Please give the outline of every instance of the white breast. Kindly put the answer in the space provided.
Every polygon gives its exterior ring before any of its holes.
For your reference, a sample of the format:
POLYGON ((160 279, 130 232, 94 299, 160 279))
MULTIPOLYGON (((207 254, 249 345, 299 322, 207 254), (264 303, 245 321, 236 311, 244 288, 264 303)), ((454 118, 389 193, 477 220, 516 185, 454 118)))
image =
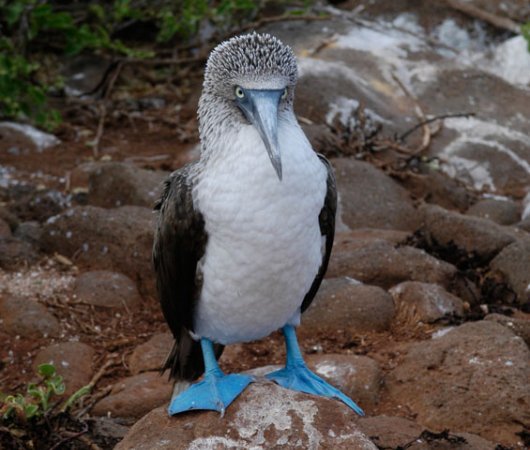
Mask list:
POLYGON ((260 339, 289 322, 298 320, 300 306, 317 273, 322 261, 322 240, 318 219, 325 198, 327 172, 292 115, 278 122, 278 135, 282 161, 283 179, 279 182, 263 143, 254 127, 247 125, 219 144, 219 151, 214 152, 216 159, 208 162, 194 193, 196 202, 204 217, 208 241, 205 255, 200 265, 203 275, 203 286, 195 318, 195 333, 224 344, 260 339))

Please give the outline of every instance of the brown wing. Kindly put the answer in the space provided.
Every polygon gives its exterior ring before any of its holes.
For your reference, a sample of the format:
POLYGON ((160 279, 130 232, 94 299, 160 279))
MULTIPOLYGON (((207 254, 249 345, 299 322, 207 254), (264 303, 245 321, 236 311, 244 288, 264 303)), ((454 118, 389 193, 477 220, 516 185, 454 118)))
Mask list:
MULTIPOLYGON (((163 370, 170 369, 171 377, 192 380, 198 378, 204 371, 202 355, 200 344, 192 339, 189 332, 193 330, 193 317, 201 286, 200 276, 197 272, 197 264, 204 255, 207 238, 204 228, 204 221, 199 211, 194 207, 192 195, 193 179, 190 175, 194 166, 189 165, 171 174, 165 183, 163 193, 155 208, 158 212, 158 218, 153 249, 153 260, 156 277, 158 294, 163 313, 175 339, 175 343, 164 365, 163 370)), ((222 346, 216 346, 218 358, 222 351, 222 346)))

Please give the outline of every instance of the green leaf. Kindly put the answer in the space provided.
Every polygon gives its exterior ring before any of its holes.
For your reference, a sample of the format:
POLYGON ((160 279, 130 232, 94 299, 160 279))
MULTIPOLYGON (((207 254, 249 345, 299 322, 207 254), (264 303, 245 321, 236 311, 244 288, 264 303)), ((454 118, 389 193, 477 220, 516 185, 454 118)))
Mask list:
POLYGON ((38 386, 34 383, 29 383, 27 389, 28 394, 29 394, 34 397, 39 398, 41 397, 42 393, 38 386))
POLYGON ((527 41, 528 46, 528 50, 530 53, 530 22, 527 22, 527 23, 521 26, 521 32, 523 36, 527 41))
POLYGON ((46 363, 39 365, 37 370, 38 374, 46 378, 51 377, 56 374, 56 369, 54 365, 49 363, 46 363))
POLYGON ((46 381, 46 384, 52 393, 57 395, 61 395, 64 393, 65 389, 65 385, 63 381, 63 377, 61 376, 56 375, 50 380, 46 381))
POLYGON ((130 0, 115 0, 113 6, 113 14, 114 18, 116 21, 120 21, 127 17, 129 17, 131 8, 130 7, 130 0))
POLYGON ((159 15, 159 19, 161 20, 160 27, 157 37, 157 42, 166 42, 170 40, 179 30, 179 25, 175 16, 172 11, 166 10, 159 15))
POLYGON ((31 404, 26 404, 24 407, 23 411, 26 418, 29 419, 30 419, 36 415, 38 414, 39 408, 37 405, 31 404))
POLYGON ((99 21, 103 22, 105 19, 106 14, 104 8, 99 4, 90 4, 89 9, 89 10, 99 21))
POLYGON ((18 22, 24 10, 25 6, 24 2, 17 1, 6 7, 4 12, 5 16, 4 16, 7 23, 11 28, 14 24, 18 22))

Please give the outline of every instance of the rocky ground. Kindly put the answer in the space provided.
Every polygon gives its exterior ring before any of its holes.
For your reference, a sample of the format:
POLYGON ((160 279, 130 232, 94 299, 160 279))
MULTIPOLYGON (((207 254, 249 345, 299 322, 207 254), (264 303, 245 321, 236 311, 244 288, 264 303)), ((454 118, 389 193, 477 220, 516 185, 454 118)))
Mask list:
MULTIPOLYGON (((194 134, 183 142, 170 127, 120 123, 106 131, 98 158, 71 129, 60 136, 62 143, 37 141, 8 125, 0 124, 0 384, 3 392, 22 392, 40 363, 52 361, 64 377, 68 394, 91 382, 95 387, 78 409, 87 429, 60 448, 176 449, 230 448, 437 449, 521 449, 530 447, 530 113, 530 56, 522 39, 469 18, 439 1, 420 6, 411 1, 396 7, 392 1, 358 8, 360 2, 343 2, 340 9, 328 9, 329 19, 310 22, 280 22, 265 28, 295 47, 302 73, 297 94, 297 114, 315 148, 331 158, 337 176, 340 199, 340 218, 329 270, 318 295, 299 328, 300 343, 311 368, 355 399, 367 413, 361 419, 338 402, 290 392, 261 380, 246 390, 221 419, 215 413, 195 413, 169 419, 164 411, 173 387, 158 371, 172 342, 157 303, 150 259, 154 216, 151 208, 166 174, 197 156, 194 134), (406 132, 424 119, 449 114, 457 116, 418 127, 412 134, 406 132)), ((282 336, 275 334, 261 341, 227 347, 220 361, 224 370, 265 372, 264 367, 284 362, 282 336)), ((496 9, 496 2, 471 2, 496 14, 530 18, 527 2, 502 2, 504 9, 496 9)), ((175 114, 194 130, 193 114, 200 86, 192 83, 190 99, 178 112, 161 109, 158 115, 175 114)))

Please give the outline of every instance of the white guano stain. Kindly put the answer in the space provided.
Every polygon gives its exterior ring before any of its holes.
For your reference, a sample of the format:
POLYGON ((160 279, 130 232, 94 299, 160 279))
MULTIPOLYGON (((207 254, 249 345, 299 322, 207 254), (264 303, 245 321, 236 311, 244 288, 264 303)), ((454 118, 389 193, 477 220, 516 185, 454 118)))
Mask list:
POLYGON ((441 167, 449 176, 461 178, 467 175, 472 181, 475 188, 479 190, 485 187, 495 190, 495 184, 490 172, 489 162, 472 160, 461 156, 460 152, 464 151, 472 144, 488 147, 507 156, 518 166, 530 175, 530 163, 508 147, 508 142, 518 142, 530 147, 530 137, 524 134, 498 124, 471 117, 469 118, 448 118, 444 123, 447 128, 458 132, 457 138, 444 148, 440 155, 448 162, 441 167))
POLYGON ((187 450, 210 450, 216 448, 220 448, 217 446, 222 446, 222 448, 227 450, 232 449, 264 450, 264 447, 260 446, 251 446, 249 447, 247 442, 224 437, 220 436, 215 436, 213 437, 205 437, 196 439, 190 443, 187 450))
POLYGON ((303 432, 307 439, 304 443, 304 448, 311 449, 318 449, 322 438, 321 433, 314 427, 314 419, 318 412, 318 408, 314 401, 308 400, 296 400, 294 392, 286 390, 278 390, 271 393, 270 387, 266 386, 255 385, 253 389, 253 396, 257 399, 266 397, 267 409, 259 409, 254 406, 260 401, 244 402, 236 415, 235 426, 241 438, 251 445, 258 446, 267 444, 267 446, 284 445, 279 442, 288 442, 292 434, 292 415, 296 415, 301 419, 303 426, 303 432), (264 432, 271 427, 275 428, 280 435, 277 443, 267 442, 264 432))
POLYGON ((321 375, 328 378, 332 376, 337 372, 337 368, 335 365, 331 364, 321 363, 323 364, 318 364, 316 367, 316 372, 321 375))

